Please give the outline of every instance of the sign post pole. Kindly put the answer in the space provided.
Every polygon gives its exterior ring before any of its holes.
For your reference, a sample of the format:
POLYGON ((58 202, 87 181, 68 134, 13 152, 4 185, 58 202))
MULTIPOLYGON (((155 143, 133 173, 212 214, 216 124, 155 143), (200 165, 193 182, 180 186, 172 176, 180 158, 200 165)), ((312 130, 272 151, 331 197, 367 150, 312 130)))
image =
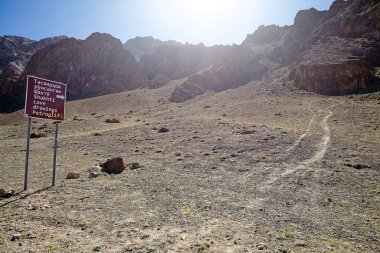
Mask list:
POLYGON ((56 185, 55 184, 56 170, 56 162, 57 150, 57 146, 58 130, 58 126, 59 122, 57 120, 55 123, 55 135, 54 146, 54 150, 53 167, 53 171, 52 182, 52 186, 56 185))
POLYGON ((28 190, 27 189, 28 173, 29 152, 30 140, 31 123, 31 119, 29 116, 28 121, 27 136, 26 153, 25 166, 24 183, 24 191, 28 190))
POLYGON ((25 167, 24 190, 27 190, 28 171, 29 153, 31 122, 31 118, 37 118, 55 121, 55 131, 54 150, 53 167, 52 186, 55 185, 57 153, 58 123, 64 120, 65 112, 65 106, 67 85, 62 83, 28 75, 27 80, 26 90, 25 109, 24 116, 29 118, 28 119, 27 142, 25 167))

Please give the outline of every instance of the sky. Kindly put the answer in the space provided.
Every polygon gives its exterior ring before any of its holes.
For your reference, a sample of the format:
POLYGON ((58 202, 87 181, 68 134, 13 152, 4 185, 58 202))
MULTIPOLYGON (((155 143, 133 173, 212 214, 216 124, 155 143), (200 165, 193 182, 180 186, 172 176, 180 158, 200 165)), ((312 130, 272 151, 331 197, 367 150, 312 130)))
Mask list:
POLYGON ((314 8, 321 10, 327 10, 334 0, 0 0, 0 36, 7 35, 16 35, 38 40, 49 37, 63 35, 80 39, 85 39, 94 32, 108 33, 119 39, 124 43, 129 39, 139 36, 150 36, 162 40, 174 40, 184 43, 197 44, 201 42, 208 46, 219 44, 239 44, 245 39, 246 35, 252 33, 261 25, 292 25, 296 14, 300 10, 314 8))

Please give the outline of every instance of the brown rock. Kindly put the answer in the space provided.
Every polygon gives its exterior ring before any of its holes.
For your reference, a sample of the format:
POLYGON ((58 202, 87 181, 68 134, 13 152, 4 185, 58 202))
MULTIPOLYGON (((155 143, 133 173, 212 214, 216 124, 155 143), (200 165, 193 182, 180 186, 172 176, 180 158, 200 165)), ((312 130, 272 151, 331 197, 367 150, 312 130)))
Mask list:
POLYGON ((126 168, 126 166, 123 160, 123 158, 119 157, 115 157, 113 158, 108 160, 100 165, 103 169, 104 172, 112 174, 119 174, 123 172, 126 168))
POLYGON ((9 198, 13 196, 14 196, 15 192, 13 189, 9 188, 0 188, 0 198, 9 198))
POLYGON ((129 90, 137 88, 137 84, 136 80, 145 78, 139 73, 138 64, 131 53, 125 50, 121 42, 117 39, 108 34, 94 33, 85 40, 79 40, 72 38, 68 38, 43 48, 33 55, 20 79, 21 83, 25 83, 26 75, 31 74, 48 79, 62 82, 68 84, 68 97, 73 98, 79 98, 107 94, 129 90))
POLYGON ((69 172, 66 177, 66 179, 78 179, 80 177, 80 173, 78 172, 69 172))
POLYGON ((315 63, 299 65, 295 73, 295 85, 300 88, 309 91, 327 95, 337 95, 348 94, 353 92, 360 88, 366 88, 371 83, 372 79, 370 71, 365 66, 362 60, 345 60, 340 62, 328 63, 315 63))
POLYGON ((22 84, 18 81, 32 55, 38 50, 45 47, 50 44, 57 42, 66 37, 63 36, 43 39, 39 41, 32 40, 18 36, 10 36, 6 35, 4 36, 0 36, 0 112, 11 112, 15 110, 20 109, 24 106, 24 97, 25 84, 22 84))
POLYGON ((30 138, 39 138, 46 137, 46 134, 42 133, 31 133, 30 136, 30 138))

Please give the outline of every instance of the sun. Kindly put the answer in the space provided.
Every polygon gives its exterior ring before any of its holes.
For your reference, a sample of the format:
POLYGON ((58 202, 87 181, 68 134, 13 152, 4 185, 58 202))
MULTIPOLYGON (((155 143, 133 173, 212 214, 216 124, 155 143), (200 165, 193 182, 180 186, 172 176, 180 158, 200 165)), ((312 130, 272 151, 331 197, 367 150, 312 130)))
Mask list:
POLYGON ((235 15, 236 3, 238 1, 226 0, 179 0, 175 1, 172 1, 172 5, 178 12, 179 18, 186 19, 190 22, 192 22, 196 25, 212 26, 223 21, 223 20, 230 19, 232 15, 235 15))
POLYGON ((192 15, 195 18, 199 18, 205 21, 212 19, 216 19, 228 15, 229 11, 229 7, 230 7, 234 6, 232 2, 228 0, 193 0, 189 1, 179 1, 182 6, 183 11, 188 13, 188 15, 192 15))

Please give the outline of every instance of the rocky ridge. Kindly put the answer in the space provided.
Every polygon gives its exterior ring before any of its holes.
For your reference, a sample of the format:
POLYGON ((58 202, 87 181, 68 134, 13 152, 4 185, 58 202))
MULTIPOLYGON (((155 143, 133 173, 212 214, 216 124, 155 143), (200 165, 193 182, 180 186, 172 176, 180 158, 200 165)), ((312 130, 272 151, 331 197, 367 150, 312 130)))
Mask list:
POLYGON ((32 40, 18 36, 1 36, 0 39, 0 101, 0 112, 7 112, 12 110, 22 103, 22 99, 20 95, 22 93, 17 84, 19 79, 31 57, 39 50, 49 45, 57 42, 67 37, 61 36, 43 39, 39 41, 32 40))
POLYGON ((31 59, 21 77, 21 81, 20 85, 26 84, 26 76, 32 74, 44 78, 58 81, 69 84, 67 94, 69 99, 88 97, 107 94, 139 88, 140 81, 144 81, 144 77, 138 70, 138 65, 132 54, 125 50, 121 42, 117 39, 108 34, 94 33, 85 40, 78 40, 73 38, 69 38, 48 46, 38 51, 31 59))
POLYGON ((377 90, 379 85, 373 82, 379 79, 380 74, 379 69, 380 35, 379 31, 380 23, 380 4, 372 0, 352 0, 348 1, 336 0, 328 11, 319 11, 315 9, 303 10, 297 13, 292 26, 279 27, 274 25, 266 26, 260 26, 253 34, 249 34, 238 49, 245 52, 241 57, 236 57, 236 53, 225 58, 211 69, 191 77, 182 84, 177 86, 169 100, 176 102, 182 102, 204 93, 208 90, 219 91, 238 87, 254 80, 258 80, 267 75, 271 75, 276 68, 290 65, 293 70, 288 78, 292 81, 295 86, 301 89, 327 95, 340 95, 354 93, 360 91, 377 90), (246 62, 256 62, 245 70, 246 62))
MULTIPOLYGON (((296 15, 293 25, 281 27, 275 25, 261 26, 252 34, 248 35, 241 45, 207 47, 202 44, 195 45, 178 43, 173 41, 164 42, 150 37, 137 37, 124 44, 110 35, 95 33, 85 40, 65 39, 53 44, 48 44, 35 53, 25 68, 27 58, 18 53, 13 54, 20 58, 14 58, 8 51, 0 60, 3 69, 0 78, 0 96, 9 98, 5 104, 0 106, 0 111, 9 111, 20 107, 25 89, 25 80, 27 73, 67 83, 69 84, 68 97, 74 99, 101 95, 144 87, 159 88, 171 80, 186 78, 183 82, 175 87, 169 99, 173 102, 182 102, 193 98, 210 90, 217 92, 239 87, 248 83, 270 77, 276 69, 287 66, 292 69, 287 78, 297 88, 328 95, 339 95, 379 89, 380 63, 380 4, 373 0, 336 0, 327 11, 319 11, 315 9, 303 10, 296 15), (10 106, 10 102, 19 106, 10 106)), ((32 41, 4 36, 5 45, 15 43, 22 52, 32 41)))
POLYGON ((140 37, 138 36, 133 39, 128 40, 124 45, 124 48, 134 55, 136 61, 140 61, 141 57, 145 54, 151 54, 155 52, 158 47, 165 45, 181 45, 181 43, 172 40, 166 41, 162 41, 154 38, 150 36, 146 37, 140 37))

